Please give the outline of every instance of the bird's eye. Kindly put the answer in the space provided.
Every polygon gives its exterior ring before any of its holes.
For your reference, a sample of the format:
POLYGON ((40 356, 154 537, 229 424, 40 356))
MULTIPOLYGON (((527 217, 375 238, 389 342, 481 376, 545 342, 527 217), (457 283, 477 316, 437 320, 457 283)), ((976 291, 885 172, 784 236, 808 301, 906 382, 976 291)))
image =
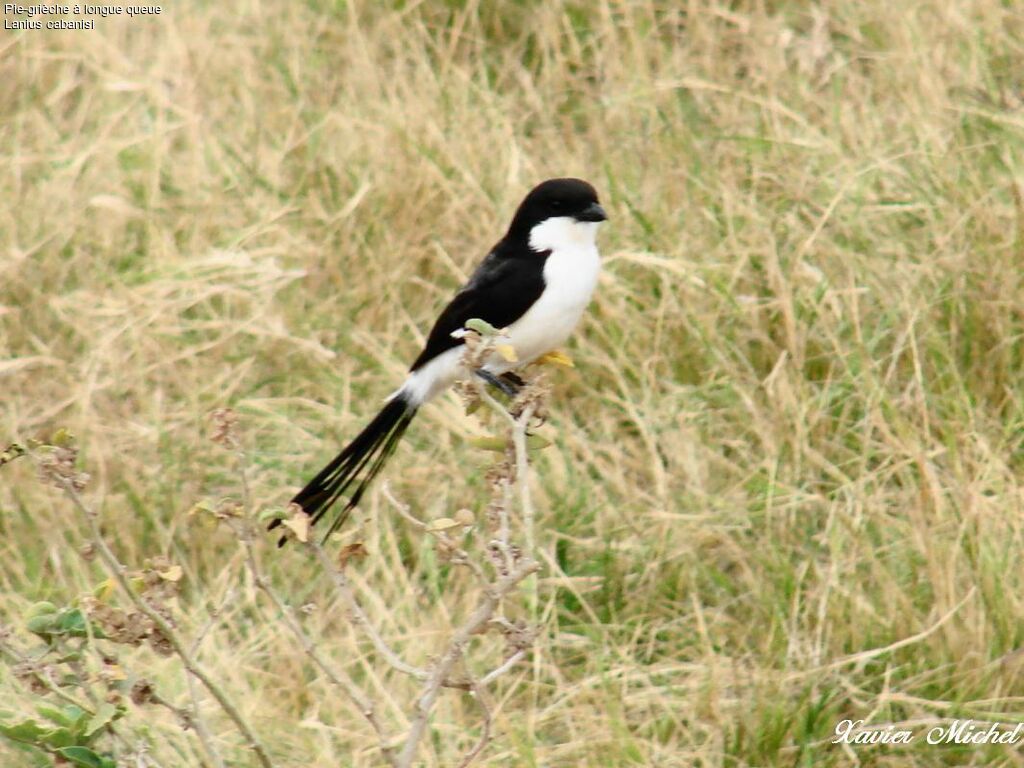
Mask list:
POLYGON ((553 200, 551 204, 554 209, 559 210, 563 208, 563 201, 559 200, 553 200))

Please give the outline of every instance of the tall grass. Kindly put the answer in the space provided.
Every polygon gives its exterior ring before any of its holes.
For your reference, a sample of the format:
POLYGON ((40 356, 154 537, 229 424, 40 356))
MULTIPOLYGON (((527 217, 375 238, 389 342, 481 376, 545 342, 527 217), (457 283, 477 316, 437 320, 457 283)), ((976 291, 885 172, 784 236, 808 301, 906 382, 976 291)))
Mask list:
MULTIPOLYGON (((557 443, 539 455, 535 478, 542 628, 531 663, 503 680, 485 765, 1024 765, 1011 747, 832 746, 834 726, 845 717, 883 724, 1023 720, 1024 544, 1024 16, 1015 4, 988 0, 793 2, 249 2, 172 4, 157 19, 100 20, 97 31, 4 33, 0 49, 0 435, 22 441, 64 426, 79 437, 89 496, 122 562, 163 555, 184 567, 179 617, 198 626, 231 588, 238 590, 200 652, 282 765, 379 765, 372 730, 325 684, 249 583, 233 583, 243 556, 233 538, 185 516, 196 499, 232 488, 231 464, 205 437, 207 412, 229 404, 243 415, 255 499, 281 504, 392 392, 444 301, 494 241, 527 188, 548 175, 581 175, 596 184, 612 218, 600 237, 606 265, 596 299, 570 347, 578 369, 560 375, 549 430, 557 443)), ((87 531, 65 502, 21 460, 0 469, 0 615, 14 626, 33 600, 68 601, 96 586, 99 566, 76 555, 87 531)), ((470 593, 396 521, 377 489, 342 540, 363 539, 370 554, 351 574, 382 598, 366 608, 416 664, 427 664, 470 593)), ((386 474, 395 493, 428 519, 484 498, 483 460, 463 439, 479 428, 451 397, 425 409, 386 474)), ((324 577, 293 549, 267 556, 277 589, 314 608, 308 621, 353 674, 372 674, 324 577)), ((474 703, 452 693, 440 705, 423 764, 452 765, 477 733, 474 703)), ((152 754, 166 765, 198 765, 197 746, 173 718, 148 714, 152 754)), ((128 660, 155 678, 170 699, 184 697, 184 680, 157 657, 142 649, 128 660)), ((241 766, 248 758, 229 723, 210 710, 213 735, 241 766)), ((9 709, 28 694, 0 667, 0 697, 9 709)), ((0 743, 0 763, 35 765, 27 754, 0 743)))

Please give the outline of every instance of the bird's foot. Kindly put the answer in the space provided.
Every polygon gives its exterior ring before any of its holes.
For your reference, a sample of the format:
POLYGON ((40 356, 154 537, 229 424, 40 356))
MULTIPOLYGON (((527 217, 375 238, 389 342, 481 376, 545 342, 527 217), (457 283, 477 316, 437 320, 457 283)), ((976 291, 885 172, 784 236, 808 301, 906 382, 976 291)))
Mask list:
POLYGON ((475 370, 476 375, 482 379, 488 384, 496 388, 510 398, 516 397, 525 382, 516 374, 509 372, 504 373, 498 376, 482 368, 475 370))
POLYGON ((515 373, 510 371, 500 375, 499 378, 515 389, 517 394, 526 384, 525 380, 515 373))

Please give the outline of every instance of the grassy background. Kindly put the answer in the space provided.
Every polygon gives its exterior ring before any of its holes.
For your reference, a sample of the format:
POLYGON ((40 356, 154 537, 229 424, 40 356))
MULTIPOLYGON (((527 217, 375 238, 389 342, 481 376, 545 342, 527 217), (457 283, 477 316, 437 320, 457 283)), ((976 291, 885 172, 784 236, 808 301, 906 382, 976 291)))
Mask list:
MULTIPOLYGON (((227 404, 241 412, 257 500, 280 504, 394 388, 443 303, 494 240, 527 188, 548 175, 581 175, 597 185, 612 219, 600 237, 606 266, 596 299, 570 348, 578 368, 559 377, 550 429, 557 444, 541 454, 535 478, 541 546, 550 557, 540 584, 545 623, 534 663, 497 683, 496 737, 481 765, 1024 765, 1015 749, 913 746, 844 748, 827 743, 840 718, 896 723, 1023 719, 1024 305, 1024 16, 1012 1, 796 2, 262 2, 168 3, 158 19, 98 20, 96 31, 3 33, 0 59, 0 443, 68 428, 78 435, 94 503, 121 558, 132 566, 161 553, 185 567, 182 627, 202 625, 207 605, 236 593, 200 653, 284 765, 378 765, 372 733, 358 714, 321 680, 245 577, 231 536, 190 523, 184 512, 201 496, 238 492, 229 457, 207 441, 206 413, 227 404)), ((22 460, 0 470, 0 613, 14 624, 33 600, 70 601, 103 578, 98 564, 77 557, 85 529, 73 509, 22 460)), ((389 512, 377 489, 350 531, 374 553, 353 572, 381 598, 369 607, 396 645, 423 664, 473 598, 389 512)), ((451 398, 425 409, 386 475, 396 493, 427 518, 482 503, 484 459, 462 439, 480 428, 451 398)), ((296 550, 273 553, 262 543, 284 594, 316 606, 308 620, 337 661, 367 680, 394 724, 413 688, 362 656, 320 572, 296 550)), ((464 695, 445 693, 423 761, 452 766, 478 731, 478 711, 464 695)), ((199 765, 195 743, 165 713, 132 711, 163 765, 199 765)), ((185 686, 176 666, 143 650, 122 656, 180 702, 185 686)), ((210 706, 210 726, 237 766, 250 764, 231 726, 210 706)), ((21 702, 25 691, 0 668, 0 698, 21 702)), ((0 743, 4 765, 38 764, 0 743)))

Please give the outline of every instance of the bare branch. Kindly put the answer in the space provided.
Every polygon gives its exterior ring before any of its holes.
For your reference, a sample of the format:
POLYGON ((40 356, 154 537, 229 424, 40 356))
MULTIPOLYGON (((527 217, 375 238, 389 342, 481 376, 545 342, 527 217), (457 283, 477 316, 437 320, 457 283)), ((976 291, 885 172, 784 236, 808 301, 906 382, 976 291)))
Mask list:
POLYGON ((455 665, 461 658, 470 640, 491 618, 500 601, 524 579, 539 569, 539 563, 525 558, 513 572, 499 579, 492 589, 485 592, 476 609, 462 627, 453 635, 446 650, 433 669, 415 708, 416 714, 398 761, 399 768, 408 768, 413 762, 418 744, 426 727, 429 716, 444 681, 449 677, 455 665))
POLYGON ((408 505, 398 500, 393 494, 388 483, 385 481, 382 486, 382 492, 385 497, 397 512, 412 525, 420 530, 426 530, 426 523, 414 516, 411 512, 408 505))
MULTIPOLYGON (((516 419, 480 385, 474 382, 476 394, 508 423, 516 462, 515 485, 518 492, 526 543, 526 552, 517 552, 511 543, 511 529, 508 511, 511 504, 511 488, 506 481, 502 490, 504 497, 499 506, 499 534, 495 542, 502 554, 504 568, 495 582, 485 587, 476 609, 451 638, 446 649, 436 663, 415 705, 415 714, 398 760, 398 768, 407 768, 413 764, 417 751, 443 683, 448 680, 455 666, 463 657, 471 638, 491 622, 501 601, 523 581, 541 568, 533 558, 533 528, 534 513, 528 485, 528 459, 526 449, 526 430, 535 410, 535 403, 528 402, 516 419)), ((491 712, 484 699, 483 684, 470 677, 469 684, 485 712, 481 738, 459 764, 466 767, 480 754, 490 737, 491 712)), ((525 650, 520 649, 483 679, 490 683, 525 657, 525 650)), ((391 501, 407 519, 416 520, 391 497, 391 501)), ((460 551, 463 560, 470 561, 468 555, 460 551)), ((531 599, 531 607, 535 606, 535 593, 531 599)))
POLYGON ((527 655, 525 651, 521 649, 514 653, 499 666, 484 676, 478 683, 482 686, 486 686, 502 675, 510 670, 527 655))
POLYGON ((343 571, 332 564, 322 546, 313 539, 305 545, 317 558, 325 572, 330 576, 335 588, 346 604, 352 616, 353 622, 360 627, 370 639, 376 649, 388 663, 397 670, 420 680, 428 679, 428 671, 409 664, 399 657, 383 639, 359 604, 354 592, 343 571))
MULTIPOLYGON (((473 572, 482 585, 488 585, 489 581, 479 564, 469 556, 465 549, 454 546, 450 549, 452 553, 450 563, 457 565, 464 566, 473 572)), ((386 499, 398 513, 412 525, 422 531, 426 529, 427 524, 413 515, 407 505, 396 498, 388 485, 385 481, 382 488, 382 492, 386 499)))
POLYGON ((228 521, 245 550, 247 565, 257 587, 269 597, 283 618, 288 628, 300 643, 305 653, 333 684, 342 690, 363 715, 377 734, 381 750, 389 765, 398 766, 393 751, 389 744, 389 738, 376 715, 374 704, 359 687, 345 675, 335 670, 321 654, 316 644, 305 632, 295 616, 293 610, 271 587, 269 581, 261 572, 252 542, 252 537, 246 523, 229 519, 228 521))
MULTIPOLYGON (((186 682, 191 704, 191 718, 190 723, 194 728, 199 739, 214 765, 214 768, 225 768, 225 765, 200 713, 200 704, 193 675, 185 674, 186 682)), ((207 620, 194 638, 189 651, 193 656, 197 655, 203 640, 216 623, 217 617, 224 606, 233 599, 234 593, 232 588, 227 594, 222 601, 220 606, 213 610, 207 620)))
MULTIPOLYGON (((224 517, 243 546, 247 566, 257 587, 269 597, 284 620, 288 628, 297 639, 307 655, 332 683, 343 691, 364 716, 377 735, 382 754, 389 765, 396 765, 393 750, 389 745, 389 738, 376 714, 374 703, 348 676, 334 669, 321 654, 316 644, 303 629, 293 610, 277 593, 271 586, 269 579, 262 573, 253 543, 252 531, 247 520, 224 517)), ((237 465, 243 493, 243 508, 250 512, 252 507, 252 497, 247 475, 248 462, 246 452, 240 446, 240 441, 234 431, 235 421, 231 412, 222 410, 214 412, 215 422, 222 422, 225 427, 220 435, 221 441, 225 446, 236 449, 237 465)), ((331 573, 330 563, 320 546, 316 545, 322 558, 320 563, 331 573)))
POLYGON ((479 683, 472 682, 472 694, 477 701, 483 713, 483 721, 481 725, 481 735, 474 746, 463 758, 458 765, 458 768, 466 768, 478 757, 489 741, 492 718, 491 709, 486 699, 486 694, 479 683))
POLYGON ((525 532, 525 542, 527 550, 532 555, 535 549, 534 534, 534 510, 528 482, 528 462, 526 440, 526 430, 534 412, 534 404, 528 404, 515 422, 512 432, 512 437, 516 460, 516 486, 518 491, 525 532))

